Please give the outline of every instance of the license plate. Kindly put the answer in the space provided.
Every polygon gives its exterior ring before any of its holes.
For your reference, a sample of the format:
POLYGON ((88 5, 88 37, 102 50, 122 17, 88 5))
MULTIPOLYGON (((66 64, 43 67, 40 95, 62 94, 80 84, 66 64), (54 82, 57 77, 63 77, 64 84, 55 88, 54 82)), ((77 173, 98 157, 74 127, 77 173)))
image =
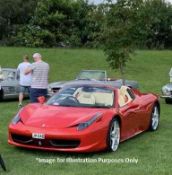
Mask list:
POLYGON ((45 139, 45 134, 39 133, 32 133, 32 138, 37 139, 45 139))

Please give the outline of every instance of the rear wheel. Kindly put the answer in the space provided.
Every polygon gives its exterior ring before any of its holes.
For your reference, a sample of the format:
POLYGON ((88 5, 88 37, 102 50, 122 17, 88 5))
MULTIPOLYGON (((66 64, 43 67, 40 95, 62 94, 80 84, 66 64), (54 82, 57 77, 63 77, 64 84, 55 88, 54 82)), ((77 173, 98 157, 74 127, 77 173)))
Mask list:
POLYGON ((159 111, 158 105, 155 105, 153 108, 152 113, 150 125, 150 130, 153 131, 157 130, 157 129, 159 125, 160 113, 160 109, 159 111))
POLYGON ((114 118, 114 120, 113 118, 109 125, 109 128, 107 142, 108 150, 110 151, 114 151, 113 152, 117 150, 119 146, 120 140, 120 125, 118 119, 114 118))

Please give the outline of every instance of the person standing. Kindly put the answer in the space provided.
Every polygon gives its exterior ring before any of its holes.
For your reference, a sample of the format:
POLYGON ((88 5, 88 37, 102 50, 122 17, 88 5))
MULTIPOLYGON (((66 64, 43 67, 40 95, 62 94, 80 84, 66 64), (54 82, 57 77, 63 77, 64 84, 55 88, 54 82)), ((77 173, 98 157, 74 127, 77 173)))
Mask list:
POLYGON ((19 90, 19 107, 22 107, 23 97, 24 99, 24 94, 27 93, 29 94, 30 92, 31 81, 32 77, 31 73, 29 73, 26 75, 25 76, 25 71, 29 65, 30 67, 31 65, 31 63, 29 63, 29 58, 26 54, 23 58, 23 62, 18 65, 17 72, 19 76, 19 83, 20 87, 19 90))
POLYGON ((49 68, 49 64, 43 61, 42 58, 41 54, 37 53, 33 54, 34 63, 24 71, 26 75, 32 73, 32 79, 30 91, 30 98, 32 103, 34 103, 38 102, 38 97, 45 96, 43 97, 47 97, 47 92, 48 94, 47 88, 48 90, 48 80, 49 68))

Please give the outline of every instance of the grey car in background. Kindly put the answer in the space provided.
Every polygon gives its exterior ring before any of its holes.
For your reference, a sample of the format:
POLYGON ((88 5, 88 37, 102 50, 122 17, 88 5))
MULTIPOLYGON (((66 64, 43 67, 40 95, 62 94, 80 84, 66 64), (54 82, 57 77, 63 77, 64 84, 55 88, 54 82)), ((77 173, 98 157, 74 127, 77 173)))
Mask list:
POLYGON ((16 69, 8 68, 3 68, 1 69, 0 67, 0 100, 9 99, 17 98, 18 97, 19 89, 19 82, 18 78, 17 71, 16 69))
MULTIPOLYGON (((119 88, 123 85, 123 80, 121 79, 114 79, 108 78, 107 73, 105 70, 83 70, 77 75, 75 80, 67 81, 62 81, 54 82, 49 84, 49 94, 50 96, 56 92, 58 91, 65 86, 75 84, 89 83, 92 84, 92 83, 97 84, 95 83, 109 85, 116 87, 120 87, 119 88)), ((130 87, 133 88, 138 89, 139 87, 138 82, 133 80, 125 80, 125 85, 130 87)))

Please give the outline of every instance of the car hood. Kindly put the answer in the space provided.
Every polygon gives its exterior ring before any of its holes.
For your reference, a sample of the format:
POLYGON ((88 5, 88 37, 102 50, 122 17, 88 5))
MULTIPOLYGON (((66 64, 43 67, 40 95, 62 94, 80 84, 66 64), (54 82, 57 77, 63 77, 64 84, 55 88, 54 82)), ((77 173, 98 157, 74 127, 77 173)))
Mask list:
POLYGON ((54 129, 52 128, 58 129, 70 127, 75 126, 80 123, 88 120, 93 116, 98 113, 101 113, 102 115, 111 109, 90 108, 70 107, 52 106, 36 104, 31 104, 22 109, 22 110, 19 114, 24 125, 31 127, 41 128, 42 127, 49 128, 54 129))
POLYGON ((172 83, 169 83, 165 85, 164 84, 163 88, 166 88, 170 90, 172 89, 172 83))

